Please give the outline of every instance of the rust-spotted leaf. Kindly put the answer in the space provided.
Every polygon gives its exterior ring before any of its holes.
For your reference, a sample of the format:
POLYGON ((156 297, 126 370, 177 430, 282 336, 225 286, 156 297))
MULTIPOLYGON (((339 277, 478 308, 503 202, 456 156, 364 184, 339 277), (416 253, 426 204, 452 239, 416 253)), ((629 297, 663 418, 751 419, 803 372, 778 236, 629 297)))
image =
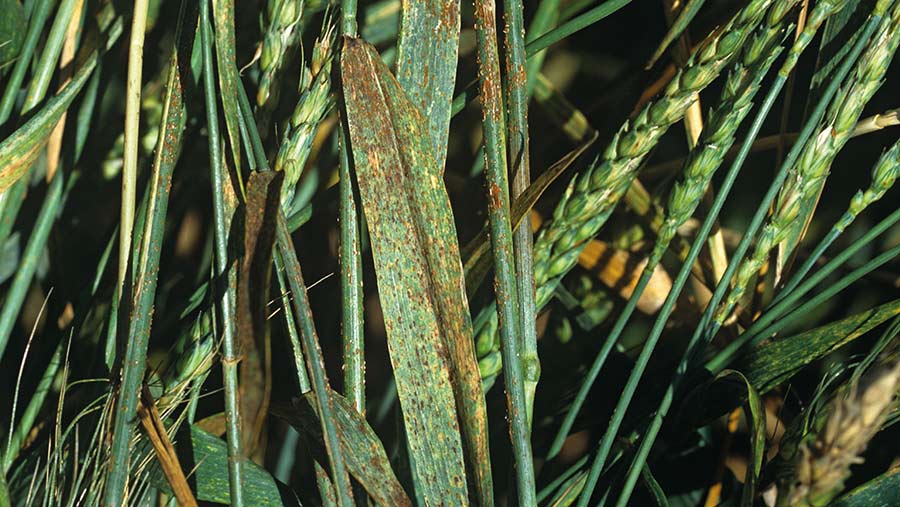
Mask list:
POLYGON ((491 504, 490 469, 487 444, 484 400, 472 342, 472 330, 454 222, 448 196, 428 136, 424 136, 426 121, 370 45, 358 39, 345 39, 341 60, 341 70, 353 156, 362 204, 369 228, 379 290, 398 393, 421 494, 427 505, 468 505, 467 487, 471 487, 478 504, 491 504))
MULTIPOLYGON (((383 445, 374 431, 364 418, 347 399, 337 393, 330 391, 341 441, 341 448, 346 459, 348 471, 364 488, 369 496, 379 505, 401 507, 407 507, 413 504, 394 473, 383 445)), ((316 409, 318 405, 313 392, 307 392, 299 399, 295 400, 290 408, 283 406, 273 406, 273 414, 284 419, 305 436, 316 459, 325 464, 326 456, 323 440, 321 426, 316 409)))
POLYGON ((425 129, 431 136, 434 157, 438 164, 436 168, 442 172, 446 154, 459 47, 460 15, 460 0, 403 0, 397 55, 397 80, 425 119, 425 129))

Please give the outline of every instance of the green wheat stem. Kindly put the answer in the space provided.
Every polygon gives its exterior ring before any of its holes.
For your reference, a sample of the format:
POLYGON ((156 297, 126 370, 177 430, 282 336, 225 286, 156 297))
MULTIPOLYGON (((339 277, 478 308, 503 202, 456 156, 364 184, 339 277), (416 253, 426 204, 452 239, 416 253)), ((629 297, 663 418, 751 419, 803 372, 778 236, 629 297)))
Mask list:
MULTIPOLYGON (((351 160, 346 118, 341 114, 339 157, 340 161, 339 203, 340 211, 340 232, 341 236, 340 257, 342 304, 342 330, 344 365, 344 393, 360 413, 365 413, 365 358, 364 351, 362 255, 360 240, 360 221, 351 172, 351 160)), ((349 37, 357 37, 357 0, 341 0, 341 26, 343 35, 349 37)))
MULTIPOLYGON (((863 50, 866 42, 877 27, 884 10, 877 9, 860 31, 860 37, 836 73, 836 77, 825 91, 800 134, 796 143, 781 166, 756 212, 723 277, 718 284, 711 300, 687 346, 677 367, 675 376, 670 383, 642 439, 631 465, 619 501, 620 505, 627 502, 665 417, 674 399, 675 391, 712 335, 703 333, 712 316, 713 309, 724 296, 735 268, 746 253, 750 242, 764 219, 767 210, 787 176, 789 167, 796 161, 803 143, 811 136, 816 124, 824 115, 829 100, 834 96, 841 80, 849 73, 852 66, 863 50)), ((723 185, 719 190, 711 212, 703 222, 686 261, 665 302, 648 340, 656 342, 689 273, 689 266, 699 254, 702 244, 709 232, 760 129, 778 94, 783 87, 797 58, 789 58, 782 66, 745 139, 738 155, 730 168, 723 185)), ((806 46, 799 38, 791 49, 791 54, 799 55, 806 46)), ((620 413, 619 422, 625 414, 620 413)))
POLYGON ((357 25, 357 0, 341 0, 341 30, 343 35, 355 38, 358 30, 357 25))
MULTIPOLYGON (((167 83, 167 92, 159 144, 153 166, 149 206, 143 226, 142 247, 133 251, 141 253, 136 273, 138 277, 134 287, 134 294, 120 297, 120 302, 127 302, 120 309, 129 311, 130 323, 118 392, 112 436, 110 465, 104 500, 105 505, 120 505, 125 497, 132 430, 147 362, 147 350, 149 342, 153 308, 158 280, 159 263, 173 170, 180 147, 180 133, 185 123, 182 91, 178 76, 177 46, 173 46, 167 83)), ((135 21, 132 28, 133 34, 138 30, 143 38, 146 19, 146 5, 143 5, 143 20, 135 21)), ((129 65, 129 91, 133 92, 132 86, 140 87, 140 69, 134 76, 129 65)), ((180 37, 183 26, 185 7, 183 2, 178 18, 176 29, 176 40, 180 37)), ((132 37, 132 55, 141 60, 142 41, 136 41, 132 37)), ((119 244, 121 253, 122 228, 127 225, 120 222, 119 244)), ((137 147, 135 143, 133 165, 136 172, 137 147)), ((129 272, 120 265, 118 273, 120 277, 129 272)), ((129 232, 127 248, 132 251, 132 238, 129 232)), ((139 89, 134 97, 139 103, 140 95, 139 89)), ((131 126, 135 131, 133 135, 137 134, 137 124, 131 126)), ((130 219, 133 225, 133 202, 130 219)), ((123 262, 129 262, 127 253, 123 262)), ((134 65, 141 66, 139 60, 134 65)))
POLYGON ((128 51, 128 61, 125 96, 125 117, 121 196, 117 286, 119 305, 119 312, 130 313, 131 294, 125 288, 129 262, 132 250, 132 234, 136 202, 137 169, 138 161, 138 143, 139 137, 144 39, 145 35, 149 0, 135 0, 134 5, 128 51))
MULTIPOLYGON (((900 5, 891 15, 883 20, 870 45, 857 63, 857 67, 847 84, 838 94, 817 134, 807 142, 795 166, 790 170, 788 178, 776 201, 773 214, 759 236, 753 255, 741 263, 727 299, 715 316, 716 326, 721 326, 738 304, 748 285, 776 247, 789 238, 798 236, 807 214, 812 212, 812 205, 826 177, 832 161, 848 139, 865 105, 879 87, 900 40, 900 5)), ((832 13, 840 8, 843 2, 826 2, 818 4, 811 15, 804 33, 822 24, 829 13, 816 16, 820 6, 833 6, 832 13)), ((790 255, 790 251, 785 251, 784 256, 790 255)))
MULTIPOLYGON (((509 197, 515 199, 527 189, 531 182, 530 156, 528 128, 528 79, 526 67, 524 14, 522 0, 504 0, 505 38, 505 71, 504 92, 507 110, 507 160, 512 180, 509 197)), ((534 275, 533 238, 530 221, 525 220, 513 233, 514 258, 517 282, 517 300, 520 362, 524 381, 527 434, 530 434, 535 392, 540 375, 540 364, 537 352, 535 286, 534 275)), ((533 480, 530 488, 532 492, 528 499, 533 500, 533 480)), ((508 213, 508 202, 503 212, 508 213)))
POLYGON ((201 40, 203 55, 203 81, 207 118, 215 230, 215 284, 223 289, 218 304, 220 308, 223 331, 222 347, 223 351, 222 365, 225 393, 226 436, 228 459, 229 493, 232 505, 240 506, 244 505, 243 482, 243 457, 241 446, 237 372, 237 340, 235 326, 235 290, 230 281, 234 274, 233 264, 228 257, 228 232, 224 194, 225 167, 221 152, 221 140, 219 132, 217 99, 212 51, 213 41, 209 17, 209 0, 201 2, 200 11, 201 40))
MULTIPOLYGON (((629 4, 632 0, 608 0, 602 4, 576 17, 549 31, 537 39, 527 43, 525 47, 526 58, 531 59, 537 54, 551 45, 565 38, 598 22, 629 4)), ((451 110, 451 117, 455 116, 464 109, 467 103, 475 97, 477 82, 473 81, 459 94, 453 100, 451 110)))
POLYGON ((365 373, 362 258, 359 229, 360 221, 353 188, 348 144, 349 138, 342 126, 340 137, 340 232, 341 238, 339 255, 340 259, 341 283, 344 393, 359 413, 365 413, 365 373))
POLYGON ((499 53, 497 45, 496 10, 494 0, 478 0, 475 5, 477 51, 482 102, 485 163, 485 174, 488 192, 490 235, 494 258, 495 290, 507 396, 507 408, 515 465, 518 500, 521 505, 535 505, 535 483, 528 423, 526 394, 520 355, 521 351, 519 338, 520 324, 525 324, 519 312, 519 293, 517 289, 511 222, 509 213, 509 187, 507 175, 507 153, 506 134, 503 128, 504 120, 503 95, 501 94, 499 53))
POLYGON ((553 457, 559 453, 592 386, 610 352, 617 342, 663 255, 668 248, 679 227, 689 219, 699 204, 709 183, 734 141, 737 130, 749 112, 761 81, 781 51, 779 43, 784 33, 786 16, 797 0, 783 0, 775 3, 769 12, 764 23, 749 41, 728 77, 718 104, 711 112, 697 144, 686 159, 681 172, 685 178, 675 184, 669 195, 667 211, 652 251, 630 298, 618 318, 586 376, 548 451, 548 457, 553 457))

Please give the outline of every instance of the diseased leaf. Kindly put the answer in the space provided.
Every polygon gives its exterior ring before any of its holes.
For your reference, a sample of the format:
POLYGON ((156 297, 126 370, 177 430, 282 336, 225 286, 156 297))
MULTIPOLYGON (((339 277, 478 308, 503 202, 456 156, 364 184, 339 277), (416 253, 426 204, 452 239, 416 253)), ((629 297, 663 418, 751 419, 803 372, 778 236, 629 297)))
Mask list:
POLYGON ((893 507, 900 504, 900 466, 895 466, 882 475, 859 486, 832 503, 830 507, 893 507))
POLYGON ((460 23, 459 0, 403 0, 396 66, 397 80, 425 119, 425 127, 430 134, 433 148, 432 156, 437 163, 436 169, 443 173, 443 164, 445 160, 458 56, 460 23))
POLYGON ((56 123, 72 102, 89 78, 95 66, 86 64, 81 67, 66 87, 58 94, 49 100, 36 114, 0 143, 0 192, 4 191, 21 177, 36 159, 47 142, 56 123))
POLYGON ((267 329, 267 305, 277 217, 280 205, 280 190, 284 172, 267 171, 250 173, 247 185, 247 197, 244 209, 244 251, 238 275, 237 300, 237 330, 241 341, 240 392, 242 427, 242 449, 246 456, 252 457, 257 449, 266 424, 271 386, 271 350, 267 329))
POLYGON ((350 136, 358 184, 369 231, 392 365, 420 491, 427 505, 467 505, 466 455, 472 487, 480 505, 491 504, 490 472, 484 399, 472 341, 472 329, 450 202, 427 137, 420 135, 426 122, 371 46, 361 40, 345 38, 341 67, 350 136))
POLYGON ((900 313, 900 299, 898 299, 852 316, 797 335, 758 344, 749 350, 741 360, 739 369, 744 372, 751 384, 761 393, 767 392, 791 376, 803 367, 828 353, 849 343, 892 317, 900 313))
MULTIPOLYGON (((189 441, 179 441, 176 446, 181 464, 188 474, 188 482, 194 490, 197 500, 204 502, 213 502, 223 504, 230 504, 230 497, 228 481, 227 453, 225 441, 210 434, 194 425, 190 426, 189 441)), ((243 492, 245 505, 264 506, 300 505, 295 496, 286 485, 279 483, 263 468, 249 461, 245 461, 243 468, 243 492)), ((164 491, 172 493, 168 483, 154 460, 150 475, 151 484, 164 491)), ((183 438, 189 435, 178 435, 183 438)))
MULTIPOLYGON (((375 502, 381 505, 402 507, 412 505, 411 501, 396 477, 381 441, 362 415, 357 412, 349 400, 331 390, 332 399, 343 451, 349 472, 365 489, 375 502)), ((299 431, 307 435, 317 459, 323 463, 326 458, 321 428, 315 409, 316 405, 315 396, 312 392, 307 392, 300 400, 295 400, 290 410, 280 407, 274 407, 273 413, 286 420, 299 431)))
POLYGON ((217 71, 223 109, 232 157, 236 174, 241 175, 241 146, 239 122, 238 88, 240 84, 236 63, 234 9, 234 0, 214 0, 213 6, 217 71))

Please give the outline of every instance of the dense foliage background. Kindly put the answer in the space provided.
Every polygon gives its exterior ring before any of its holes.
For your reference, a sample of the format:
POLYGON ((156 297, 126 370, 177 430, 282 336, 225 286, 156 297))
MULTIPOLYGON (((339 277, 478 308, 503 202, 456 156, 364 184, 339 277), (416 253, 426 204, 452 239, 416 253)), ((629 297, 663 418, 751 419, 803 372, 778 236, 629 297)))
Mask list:
POLYGON ((662 0, 476 0, 475 4, 424 0, 334 1, 0 0, 0 450, 0 505, 160 504, 309 505, 494 505, 900 505, 898 430, 900 269, 898 101, 900 4, 892 0, 662 0))

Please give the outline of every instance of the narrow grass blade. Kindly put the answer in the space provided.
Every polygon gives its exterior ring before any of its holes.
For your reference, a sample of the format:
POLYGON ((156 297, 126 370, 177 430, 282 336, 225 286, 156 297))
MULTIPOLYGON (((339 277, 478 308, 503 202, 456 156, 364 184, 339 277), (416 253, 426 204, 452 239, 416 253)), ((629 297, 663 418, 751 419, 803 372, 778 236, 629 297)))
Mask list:
MULTIPOLYGON (((117 399, 112 435, 110 466, 104 501, 106 505, 119 505, 124 497, 128 480, 130 447, 137 406, 147 362, 146 358, 158 278, 159 263, 172 176, 181 148, 182 134, 186 120, 183 83, 181 77, 185 64, 189 59, 192 37, 185 35, 186 5, 182 2, 170 64, 164 110, 160 132, 160 145, 156 152, 151 183, 151 200, 142 237, 143 241, 132 303, 131 316, 117 399), (179 49, 184 50, 179 56, 179 49)), ((130 239, 127 247, 131 249, 130 239)))
POLYGON ((51 99, 33 116, 24 124, 0 143, 0 192, 4 191, 14 183, 30 168, 32 163, 37 159, 48 140, 53 128, 62 115, 66 111, 89 78, 93 70, 93 65, 82 66, 75 75, 70 83, 58 94, 51 99))
POLYGON ((403 2, 396 62, 396 78, 425 120, 433 148, 432 157, 437 164, 435 168, 443 173, 443 162, 446 156, 450 117, 450 111, 455 83, 459 43, 460 21, 459 0, 412 0, 403 2))
POLYGON ((388 336, 388 343, 409 441, 425 503, 464 504, 468 501, 463 451, 471 465, 472 480, 480 483, 490 477, 484 399, 472 345, 472 330, 450 204, 428 141, 420 135, 425 121, 370 45, 358 40, 345 38, 341 67, 356 175, 369 228, 388 336))
POLYGON ((680 10, 678 16, 672 24, 660 44, 654 52, 646 66, 647 69, 651 68, 662 55, 675 39, 677 39, 687 28, 705 2, 707 0, 688 0, 686 4, 680 10))
POLYGON ((661 486, 655 478, 649 467, 645 463, 640 475, 645 486, 650 493, 655 505, 658 507, 668 507, 669 505, 666 495, 661 486))
POLYGON ((47 396, 51 392, 52 385, 62 361, 63 342, 59 341, 42 375, 34 392, 19 421, 12 428, 14 428, 8 436, 8 443, 3 450, 2 461, 2 470, 0 470, 0 476, 5 476, 9 471, 10 467, 17 456, 23 444, 31 431, 34 423, 37 418, 47 396))
POLYGON ((758 344, 747 351, 739 363, 739 367, 759 392, 764 393, 770 390, 816 359, 853 341, 879 325, 900 313, 900 300, 895 300, 874 308, 826 325, 796 335, 758 344))
POLYGON ((213 10, 216 58, 216 68, 220 89, 220 93, 232 157, 233 165, 240 179, 241 171, 241 153, 240 116, 238 100, 239 89, 241 85, 237 70, 236 61, 234 9, 234 0, 215 0, 213 4, 213 10))
MULTIPOLYGON (((343 453, 347 460, 348 471, 359 481, 373 500, 379 505, 403 507, 413 505, 396 477, 382 443, 364 418, 347 399, 331 391, 332 403, 334 407, 343 453)), ((288 410, 280 408, 275 411, 276 415, 284 417, 291 425, 308 436, 314 449, 324 458, 324 449, 321 444, 322 440, 321 426, 315 408, 317 404, 314 393, 307 393, 300 399, 294 401, 292 409, 288 410)))

